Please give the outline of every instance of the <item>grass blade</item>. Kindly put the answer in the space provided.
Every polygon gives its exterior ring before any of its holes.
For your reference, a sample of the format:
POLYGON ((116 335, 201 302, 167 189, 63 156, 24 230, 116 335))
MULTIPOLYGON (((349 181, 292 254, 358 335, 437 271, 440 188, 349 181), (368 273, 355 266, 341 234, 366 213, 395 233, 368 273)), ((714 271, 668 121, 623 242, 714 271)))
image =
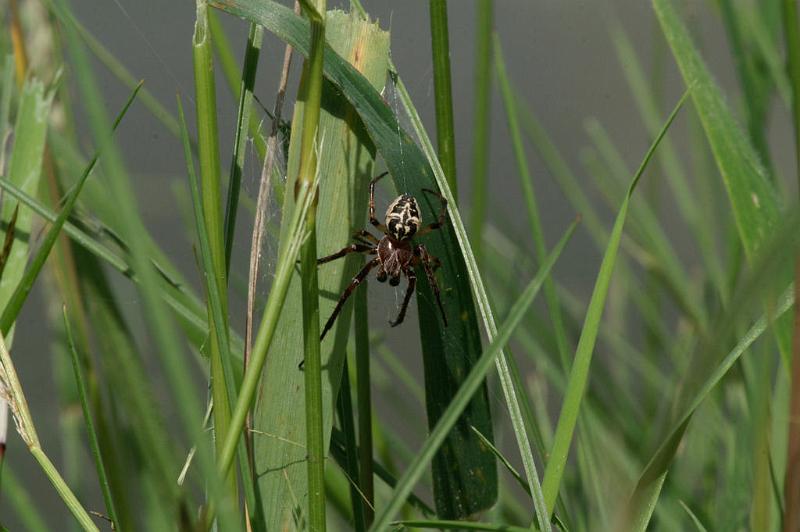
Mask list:
MULTIPOLYGON (((8 163, 8 180, 29 195, 36 195, 39 187, 49 116, 53 93, 46 93, 44 85, 35 79, 25 84, 20 92, 16 124, 14 128, 14 148, 8 163)), ((6 309, 24 276, 25 268, 29 258, 29 243, 17 235, 12 241, 10 252, 6 254, 5 265, 0 282, 0 308, 6 309)), ((14 226, 15 235, 31 234, 32 226, 32 212, 23 209, 17 216, 14 226)), ((13 201, 3 201, 1 216, 4 225, 10 223, 18 203, 13 201)), ((2 241, 7 239, 6 229, 2 230, 2 241)), ((13 320, 2 330, 7 332, 13 320)), ((9 94, 10 86, 4 93, 9 94)), ((1 140, 5 143, 5 137, 1 140)))
MULTIPOLYGON (((223 330, 219 328, 209 303, 208 314, 210 337, 209 347, 211 396, 214 404, 213 413, 215 437, 215 450, 218 455, 222 449, 223 440, 220 436, 227 433, 230 420, 230 405, 224 367, 230 360, 223 361, 227 351, 221 351, 221 346, 227 349, 227 272, 222 211, 218 131, 216 113, 216 85, 213 66, 213 55, 206 0, 197 0, 196 20, 192 37, 200 179, 203 219, 208 240, 213 269, 205 271, 205 275, 211 277, 221 298, 223 330)), ((231 501, 238 501, 236 475, 230 475, 227 488, 231 501)))
POLYGON ((103 458, 88 401, 88 391, 86 381, 83 374, 82 362, 75 346, 65 306, 63 313, 65 330, 71 356, 73 369, 78 391, 89 443, 106 509, 112 528, 118 531, 119 522, 106 471, 103 458))
MULTIPOLYGON (((784 0, 782 4, 783 8, 783 21, 788 63, 788 71, 791 84, 793 125, 794 133, 795 163, 798 182, 800 184, 800 28, 798 24, 798 15, 797 4, 790 0, 784 0)), ((784 512, 784 530, 800 529, 800 424, 789 421, 788 426, 788 441, 786 470, 784 484, 785 501, 784 512)), ((791 390, 789 420, 797 420, 800 416, 800 304, 795 309, 792 350, 791 381, 791 390)), ((795 262, 795 300, 800 300, 800 256, 795 262)))
MULTIPOLYGON (((780 208, 777 193, 759 156, 735 119, 693 43, 684 24, 677 15, 671 0, 653 0, 654 8, 663 32, 687 86, 693 86, 692 98, 728 194, 741 241, 748 259, 752 260, 761 244, 770 234, 780 218, 780 208)), ((786 318, 776 323, 775 334, 785 367, 790 368, 791 324, 786 318)), ((787 265, 784 277, 787 282, 790 278, 790 269, 787 265)))
MULTIPOLYGON (((5 337, 15 321, 56 241, 65 222, 75 205, 82 188, 92 171, 100 155, 100 148, 86 169, 78 182, 67 196, 64 206, 45 237, 30 266, 24 273, 14 291, 9 298, 0 317, 0 331, 5 337)), ((120 122, 135 99, 140 83, 130 96, 114 123, 114 130, 120 122)))
POLYGON ((651 145, 640 166, 633 178, 618 213, 600 268, 594 290, 592 294, 572 366, 557 426, 552 450, 545 472, 543 489, 548 512, 552 512, 558 493, 581 404, 586 387, 591 360, 617 256, 631 195, 661 140, 666 133, 689 94, 688 90, 678 102, 659 133, 651 145))
POLYGON ((493 12, 493 0, 478 0, 477 5, 476 24, 475 79, 475 99, 473 109, 472 177, 472 191, 470 211, 469 229, 473 239, 473 252, 479 261, 482 253, 482 235, 486 216, 488 192, 487 187, 487 174, 490 145, 491 90, 492 84, 491 64, 492 52, 493 12))
POLYGON ((237 125, 229 178, 224 228, 225 242, 226 273, 230 272, 230 266, 239 200, 242 174, 244 169, 247 135, 250 124, 254 85, 261 45, 263 37, 263 28, 255 24, 251 24, 245 51, 245 57, 243 63, 237 117, 237 125))
MULTIPOLYGON (((425 238, 429 251, 442 260, 441 283, 451 288, 444 301, 446 315, 461 316, 466 312, 466 319, 459 320, 444 329, 424 275, 418 276, 418 305, 426 364, 438 364, 439 374, 466 375, 480 352, 480 337, 470 283, 478 287, 484 315, 489 317, 491 312, 470 251, 465 231, 457 210, 450 209, 451 224, 425 238)), ((327 48, 324 69, 326 76, 354 108, 388 167, 398 188, 419 198, 425 197, 421 190, 437 185, 450 204, 454 205, 435 153, 399 77, 394 75, 401 100, 411 116, 415 131, 424 143, 425 154, 399 126, 396 118, 373 84, 332 49, 327 48)), ((214 2, 215 6, 258 23, 290 44, 302 55, 310 53, 306 21, 295 16, 286 8, 269 1, 232 0, 225 2, 214 2)), ((456 452, 468 455, 473 468, 480 468, 486 481, 469 483, 475 495, 463 500, 480 500, 475 512, 484 509, 496 501, 496 465, 493 457, 469 431, 458 431, 467 435, 467 440, 453 437, 448 446, 456 452)), ((476 396, 464 418, 488 436, 492 431, 487 391, 476 396)), ((428 402, 441 411, 446 407, 458 387, 458 381, 437 388, 443 399, 428 402)), ((270 386, 283 386, 293 373, 282 374, 273 370, 266 375, 270 386)), ((266 467, 271 470, 284 466, 287 458, 297 452, 287 450, 287 454, 280 454, 266 467)), ((520 418, 515 416, 520 445, 529 447, 520 418)), ((504 378, 504 387, 507 399, 516 405, 509 378, 504 378)), ((464 470, 462 477, 465 483, 477 477, 464 470)), ((486 324, 494 330, 493 320, 490 316, 486 324)), ((501 368, 506 365, 503 357, 497 362, 501 368)), ((335 224, 325 226, 329 229, 341 223, 341 216, 335 224)), ((428 207, 433 211, 439 206, 429 203, 428 207)), ((293 338, 287 348, 291 348, 297 343, 293 338)), ((429 415, 429 420, 437 419, 437 415, 429 415)), ((360 222, 350 229, 361 228, 360 222)))
POLYGON ((356 378, 357 407, 358 411, 359 477, 358 485, 366 500, 363 506, 365 525, 369 528, 374 518, 374 507, 375 503, 373 469, 372 404, 370 378, 369 315, 367 305, 368 284, 365 280, 364 287, 355 295, 354 312, 354 331, 356 378))
MULTIPOLYGON (((389 503, 376 518, 371 530, 384 530, 389 524, 391 519, 404 503, 408 495, 448 433, 455 424, 461 412, 467 404, 471 396, 478 390, 501 349, 507 342, 527 311, 567 242, 572 235, 578 222, 572 224, 565 234, 542 265, 538 273, 528 285, 513 306, 506 320, 490 344, 478 360, 435 427, 398 482, 389 503)), ((541 530, 550 530, 549 522, 538 482, 538 477, 534 477, 534 500, 538 500, 537 513, 541 530)))
MULTIPOLYGON (((221 367, 225 384, 226 400, 228 404, 236 404, 237 389, 229 346, 228 329, 225 317, 225 312, 218 284, 208 272, 214 271, 213 257, 203 209, 200 188, 194 169, 189 138, 182 106, 179 99, 178 104, 179 120, 181 127, 181 133, 189 178, 195 217, 195 225, 197 229, 203 268, 209 302, 209 312, 215 330, 219 332, 211 337, 217 344, 217 349, 220 355, 221 367)), ((243 439, 239 444, 239 455, 240 467, 247 505, 257 524, 263 526, 260 506, 257 502, 255 494, 255 483, 252 476, 243 439)))
POLYGON ((308 527, 313 532, 322 532, 326 531, 325 474, 326 435, 324 428, 320 326, 319 289, 317 270, 317 231, 316 227, 318 183, 318 151, 322 150, 324 134, 320 129, 321 103, 323 88, 323 71, 326 19, 326 0, 301 0, 301 5, 310 25, 310 51, 303 65, 303 74, 298 91, 298 100, 304 101, 298 173, 295 183, 295 200, 308 193, 314 198, 305 215, 306 238, 300 250, 300 279, 301 289, 304 359, 304 376, 308 494, 308 527))
POLYGON ((43 517, 40 512, 40 508, 34 503, 30 495, 20 483, 15 473, 8 465, 4 465, 3 474, 3 493, 7 502, 16 512, 23 527, 30 532, 46 532, 50 530, 44 521, 43 517))
POLYGON ((453 195, 456 200, 458 196, 457 189, 455 141, 450 63, 450 57, 447 10, 447 0, 430 0, 429 5, 433 66, 435 111, 439 160, 453 195))
POLYGON ((25 397, 12 360, 6 346, 5 336, 0 333, 0 393, 9 405, 17 427, 17 431, 36 460, 70 511, 81 526, 87 531, 97 532, 98 528, 63 479, 42 449, 35 427, 32 421, 25 397))

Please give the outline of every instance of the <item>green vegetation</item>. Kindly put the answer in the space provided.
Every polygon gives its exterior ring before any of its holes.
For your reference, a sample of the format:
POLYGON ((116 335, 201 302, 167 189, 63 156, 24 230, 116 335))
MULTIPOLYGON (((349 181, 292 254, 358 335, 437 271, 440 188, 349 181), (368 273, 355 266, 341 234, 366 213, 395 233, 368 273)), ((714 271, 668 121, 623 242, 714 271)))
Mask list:
POLYGON ((530 74, 514 61, 493 0, 476 0, 472 87, 461 86, 450 70, 467 53, 451 47, 455 1, 433 0, 417 16, 429 23, 434 131, 427 131, 405 84, 413 81, 393 62, 389 29, 356 0, 344 12, 323 0, 301 0, 293 10, 272 0, 196 0, 193 36, 185 44, 194 75, 192 90, 172 102, 159 100, 74 14, 68 0, 41 0, 39 16, 20 16, 19 0, 5 0, 0 17, 0 130, 0 397, 11 418, 0 475, 0 528, 46 530, 71 515, 77 530, 422 530, 795 530, 800 522, 800 428, 800 325, 792 319, 800 272, 800 214, 792 192, 800 166, 800 25, 794 1, 709 2, 728 43, 736 88, 722 87, 711 74, 700 40, 676 0, 652 0, 654 66, 611 12, 603 20, 630 94, 631 121, 649 148, 640 154, 618 144, 600 121, 590 116, 569 146, 556 142, 517 82, 530 74), (353 243, 354 232, 367 229, 370 180, 385 169, 390 173, 377 189, 416 196, 427 224, 447 202, 445 224, 416 240, 442 262, 435 271, 444 319, 428 271, 415 261, 418 326, 407 318, 400 345, 386 341, 386 325, 371 315, 365 280, 359 283, 323 341, 320 328, 373 254, 352 253, 320 266, 316 261, 353 243), (119 137, 131 108, 150 115, 186 171, 171 178, 189 246, 154 235, 119 137), (286 47, 279 91, 274 107, 258 89, 269 39, 286 47), (549 227, 543 201, 551 177, 575 212, 569 227, 549 227), (502 181, 491 171, 498 121, 506 124, 515 173, 502 181), (579 293, 560 273, 575 256, 591 270, 592 293, 579 293), (520 195, 521 221, 492 212, 503 184, 520 195), (466 133, 455 128, 457 95, 473 94, 474 127, 466 133), (24 352, 20 337, 39 334, 51 338, 52 354, 24 352), (777 144, 770 133, 774 116, 795 135, 790 148, 777 144), (32 362, 51 371, 56 387, 43 386, 26 374, 32 362), (464 136, 471 166, 456 172, 456 139, 464 136), (262 176, 257 204, 243 193, 246 176, 262 176), (423 378, 415 376, 403 355, 420 350, 423 378), (195 248, 195 266, 178 266, 179 246, 195 248), (34 389, 59 419, 29 407, 34 389), (37 292, 47 308, 39 317, 25 310, 37 292), (235 110, 235 128, 222 128, 221 109, 235 110), (246 229, 254 230, 250 257, 238 240, 246 229), (98 69, 107 69, 120 86, 101 86, 98 69), (124 94, 128 97, 113 122, 107 109, 124 94), (34 491, 40 480, 54 489, 45 496, 34 491), (588 253, 575 255, 579 238, 589 243, 588 253), (220 91, 214 71, 223 73, 227 87, 220 91), (276 255, 262 262, 262 242, 276 255), (790 166, 776 150, 793 150, 790 166), (292 116, 280 120, 285 98, 292 116), (625 163, 642 161, 634 173, 625 163))

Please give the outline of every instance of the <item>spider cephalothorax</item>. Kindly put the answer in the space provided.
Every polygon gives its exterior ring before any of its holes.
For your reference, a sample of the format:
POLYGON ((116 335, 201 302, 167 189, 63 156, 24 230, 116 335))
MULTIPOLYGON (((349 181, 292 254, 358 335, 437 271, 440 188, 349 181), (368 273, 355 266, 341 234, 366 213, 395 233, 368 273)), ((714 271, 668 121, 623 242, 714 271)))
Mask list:
POLYGON ((339 299, 321 334, 321 340, 330 329, 348 297, 366 277, 373 268, 378 267, 376 278, 382 283, 388 279, 390 285, 397 286, 403 274, 408 278, 408 285, 398 318, 390 324, 394 327, 402 322, 415 287, 416 281, 414 266, 421 264, 432 287, 446 327, 447 319, 441 302, 439 288, 434 276, 434 271, 440 265, 439 260, 430 255, 423 244, 414 244, 411 238, 422 236, 442 226, 445 220, 447 201, 440 193, 428 189, 422 191, 436 195, 442 203, 442 208, 435 222, 423 228, 417 199, 407 193, 396 198, 389 206, 386 212, 385 224, 381 224, 375 215, 374 188, 378 180, 389 173, 385 172, 372 180, 370 184, 369 216, 371 224, 385 234, 379 239, 366 230, 359 231, 355 236, 356 242, 331 255, 318 259, 317 263, 321 264, 337 259, 354 252, 375 255, 352 280, 339 299))

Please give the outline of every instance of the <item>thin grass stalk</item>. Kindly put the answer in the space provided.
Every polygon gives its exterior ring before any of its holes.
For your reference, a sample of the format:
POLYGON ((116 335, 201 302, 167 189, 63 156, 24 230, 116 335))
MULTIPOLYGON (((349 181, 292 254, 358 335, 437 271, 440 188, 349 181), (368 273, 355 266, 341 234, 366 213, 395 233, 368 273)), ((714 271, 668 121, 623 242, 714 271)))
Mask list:
POLYGON ((224 224, 225 270, 227 279, 229 273, 240 193, 242 175, 244 167, 248 129, 250 122, 255 80, 263 35, 263 27, 251 23, 245 50, 245 56, 243 61, 237 118, 237 125, 230 171, 224 224))
MULTIPOLYGON (((494 34, 495 65, 499 83, 506 111, 508 124, 512 140, 512 144, 520 175, 520 182, 523 190, 531 232, 538 259, 542 261, 547 255, 545 239, 533 184, 533 180, 528 165, 519 124, 516 103, 506 71, 501 45, 498 35, 494 34)), ((566 373, 570 365, 566 333, 554 282, 550 278, 545 280, 544 292, 554 331, 559 357, 563 369, 566 373)))
MULTIPOLYGON (((215 336, 221 356, 223 374, 228 404, 235 404, 237 387, 234 378, 234 373, 229 345, 228 331, 223 312, 222 296, 213 277, 206 275, 205 279, 210 311, 215 328, 220 333, 215 336)), ((213 257, 211 251, 210 239, 206 227, 199 184, 194 169, 189 138, 182 106, 179 99, 178 104, 179 118, 181 126, 184 151, 190 183, 195 217, 195 223, 199 238, 203 270, 207 272, 213 269, 213 257)), ((246 502, 257 522, 263 527, 263 521, 261 513, 261 504, 257 501, 255 493, 255 483, 249 463, 244 441, 240 441, 239 446, 239 457, 246 502)))
MULTIPOLYGON (((130 259, 121 257, 96 239, 69 222, 64 222, 63 229, 70 237, 70 238, 93 255, 103 261, 123 275, 136 283, 141 283, 142 279, 134 268, 130 259)), ((186 305, 184 301, 177 297, 168 289, 164 289, 160 295, 176 314, 200 334, 207 337, 207 320, 200 317, 194 308, 186 305)), ((48 222, 56 223, 58 215, 0 175, 0 188, 19 201, 28 208, 48 222)), ((163 278, 163 285, 176 286, 167 278, 163 278)))
POLYGON ((551 454, 545 470, 543 489, 548 512, 552 513, 559 489, 589 375, 589 368, 607 296, 631 196, 637 184, 660 142, 669 128, 689 94, 688 89, 672 111, 658 135, 651 145, 633 178, 620 208, 604 255, 586 314, 580 338, 570 372, 564 399, 558 421, 551 454))
MULTIPOLYGON (((23 306, 53 247, 56 243, 61 230, 72 211, 83 187, 99 159, 101 146, 98 150, 78 181, 67 197, 64 206, 46 235, 31 263, 10 298, 0 317, 0 331, 3 335, 7 335, 23 306)), ((134 90, 113 124, 112 131, 114 131, 119 124, 134 100, 142 83, 140 83, 134 90)))
POLYGON ((116 508, 110 487, 103 458, 88 401, 88 390, 86 380, 83 373, 81 358, 76 348, 65 306, 63 312, 64 324, 75 378, 87 433, 88 439, 108 517, 114 530, 121 530, 116 508))
POLYGON ((375 503, 374 492, 373 463, 372 408, 370 377, 369 316, 367 302, 368 286, 365 280, 360 290, 356 291, 354 306, 354 319, 355 355, 358 420, 359 468, 359 486, 365 498, 364 513, 365 524, 367 528, 371 526, 374 516, 374 507, 375 503))
POLYGON ((10 0, 9 5, 9 10, 11 17, 11 38, 15 61, 17 86, 22 87, 25 79, 28 67, 27 62, 27 56, 23 31, 19 15, 18 5, 16 0, 10 0))
MULTIPOLYGON (((215 10, 211 10, 209 14, 209 27, 211 32, 214 49, 226 83, 232 94, 237 96, 241 93, 242 69, 239 62, 234 55, 233 47, 223 27, 215 10)), ((266 143, 261 131, 261 121, 257 114, 248 111, 249 118, 246 123, 250 137, 259 159, 263 160, 266 154, 266 143)))
POLYGON ((527 528, 502 524, 498 524, 474 522, 469 522, 457 520, 402 520, 390 523, 394 527, 403 527, 400 529, 428 529, 451 530, 472 530, 485 531, 508 532, 521 532, 529 530, 527 528))
MULTIPOLYGON (((211 275, 221 296, 224 320, 227 320, 227 270, 221 205, 219 146, 216 112, 216 93, 213 64, 211 37, 208 25, 208 8, 205 0, 198 0, 193 41, 193 50, 198 148, 203 214, 209 239, 213 270, 204 273, 211 275)), ((214 440, 217 454, 221 452, 223 441, 220 435, 227 433, 230 420, 230 404, 224 370, 223 354, 220 350, 220 336, 227 343, 227 334, 219 329, 212 315, 212 310, 209 302, 208 313, 210 339, 209 346, 211 393, 214 405, 213 411, 214 429, 217 436, 214 440)), ((227 478, 231 501, 237 501, 237 488, 235 474, 227 478)))
MULTIPOLYGON (((544 281, 572 235, 577 225, 577 220, 568 229, 509 311, 508 317, 492 340, 475 363, 448 407, 443 413, 423 445, 398 481, 389 503, 376 518, 371 530, 381 531, 387 528, 392 518, 402 505, 463 411, 473 394, 478 390, 495 360, 530 307, 544 281)), ((547 531, 551 529, 534 464, 534 471, 532 489, 540 530, 547 531)))
MULTIPOLYGON (((243 360, 243 372, 247 372, 250 360, 253 338, 253 326, 262 241, 265 225, 266 216, 270 203, 269 199, 276 153, 278 149, 278 130, 282 114, 293 48, 287 44, 284 51, 283 63, 273 111, 273 117, 269 136, 266 145, 266 152, 262 168, 252 233, 248 275, 247 302, 245 321, 245 336, 243 360)), ((248 411, 245 426, 245 437, 247 445, 251 471, 255 476, 255 465, 254 446, 252 430, 252 413, 248 411)), ((299 4, 295 1, 295 10, 299 12, 299 4)))
MULTIPOLYGON (((791 387, 788 433, 787 460, 784 486, 785 502, 783 524, 785 531, 800 530, 800 305, 795 305, 794 325, 792 349, 791 387)), ((794 131, 795 151, 795 160, 798 183, 800 183, 800 29, 798 25, 797 3, 793 0, 783 0, 783 15, 784 33, 792 98, 792 122, 794 131)), ((800 258, 797 258, 795 268, 795 301, 800 301, 800 258)))
POLYGON ((10 406, 19 434, 34 457, 72 514, 85 531, 99 531, 93 521, 42 449, 17 373, 7 348, 4 334, 0 334, 0 393, 10 406))
POLYGON ((473 110, 472 178, 471 187, 471 199, 469 227, 473 242, 473 251, 478 261, 481 260, 483 249, 482 235, 486 217, 488 193, 487 176, 490 144, 491 100, 492 77, 491 72, 493 13, 493 0, 477 0, 476 24, 477 28, 475 63, 475 99, 473 110))
MULTIPOLYGON (((126 199, 115 203, 115 211, 120 224, 122 239, 126 241, 130 254, 130 263, 140 281, 138 286, 142 304, 142 312, 153 339, 153 345, 167 377, 168 388, 174 399, 175 410, 184 432, 198 448, 197 457, 203 475, 207 478, 214 478, 213 459, 202 426, 202 418, 195 386, 187 369, 183 346, 162 298, 164 285, 155 268, 150 255, 151 247, 146 237, 147 233, 137 212, 136 197, 127 174, 120 152, 109 135, 110 129, 103 103, 104 99, 98 88, 88 55, 73 26, 66 24, 64 28, 75 67, 77 82, 86 108, 93 137, 103 152, 103 164, 106 170, 108 190, 112 197, 126 199)), ((161 486, 170 497, 178 496, 178 486, 173 482, 161 486)), ((218 487, 216 482, 209 482, 208 487, 212 500, 217 498, 218 487)), ((67 11, 67 0, 61 0, 54 5, 60 12, 67 11)), ((167 506, 172 500, 162 503, 167 506)))
POLYGON ((354 528, 356 532, 366 532, 365 515, 365 502, 361 492, 358 456, 358 448, 355 431, 351 389, 347 359, 345 358, 337 404, 339 419, 345 442, 345 460, 344 469, 349 480, 350 506, 352 513, 354 528))
POLYGON ((317 166, 317 152, 322 135, 318 132, 322 91, 325 38, 326 0, 301 0, 303 11, 310 22, 311 42, 309 57, 304 61, 303 74, 299 99, 304 101, 300 159, 295 191, 296 201, 300 200, 298 190, 305 188, 314 198, 306 214, 305 223, 307 235, 300 252, 301 289, 304 343, 304 367, 308 488, 308 526, 312 532, 325 532, 326 525, 324 471, 325 465, 325 438, 323 425, 322 380, 319 321, 319 292, 317 272, 316 212, 317 197, 316 176, 319 170, 317 166))
POLYGON ((6 506, 14 509, 24 530, 31 532, 48 532, 50 529, 45 522, 41 513, 44 509, 39 505, 35 504, 30 494, 20 482, 13 470, 7 466, 3 466, 2 487, 6 506))
POLYGON ((313 188, 303 185, 298 188, 296 205, 291 215, 291 219, 287 235, 288 242, 277 263, 275 275, 259 328, 253 346, 252 355, 243 379, 238 399, 232 415, 230 428, 224 439, 223 449, 219 456, 218 467, 220 474, 225 474, 231 467, 240 433, 244 426, 249 409, 253 402, 261 375, 287 293, 300 248, 306 238, 307 233, 305 225, 306 214, 314 198, 312 192, 316 184, 315 180, 313 188))
POLYGON ((452 95, 447 8, 447 0, 430 0, 430 18, 434 84, 435 109, 437 133, 438 156, 454 198, 458 199, 456 172, 455 138, 452 95))

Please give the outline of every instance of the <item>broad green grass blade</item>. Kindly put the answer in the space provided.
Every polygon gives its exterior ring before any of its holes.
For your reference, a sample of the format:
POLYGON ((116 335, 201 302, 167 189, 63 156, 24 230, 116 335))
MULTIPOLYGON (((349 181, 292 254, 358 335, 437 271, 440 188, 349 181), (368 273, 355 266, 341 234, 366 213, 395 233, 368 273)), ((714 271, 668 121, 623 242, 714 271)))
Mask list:
MULTIPOLYGON (((269 391, 256 406, 253 428, 282 438, 255 438, 257 471, 269 471, 260 478, 268 527, 289 523, 295 510, 292 492, 305 504, 305 450, 290 442, 305 442, 305 427, 296 419, 302 419, 304 408, 302 381, 304 377, 297 365, 303 360, 299 279, 294 277, 292 262, 288 271, 286 304, 275 308, 271 319, 281 318, 269 351, 276 356, 258 352, 269 347, 257 339, 254 357, 263 356, 267 361, 263 388, 269 391)), ((319 128, 321 140, 318 157, 320 188, 316 224, 326 229, 317 246, 321 255, 335 252, 348 242, 354 230, 362 228, 366 213, 367 185, 372 173, 373 147, 352 108, 327 84, 322 97, 323 110, 319 128)), ((381 87, 385 79, 388 36, 374 25, 360 22, 357 18, 336 11, 328 13, 326 31, 328 41, 359 66, 373 85, 367 83, 372 92, 381 87)), ((324 424, 328 433, 349 329, 349 313, 344 311, 322 346, 324 424)), ((327 319, 338 297, 356 270, 357 261, 343 260, 319 268, 320 318, 327 319)), ((265 18, 279 12, 288 15, 290 22, 279 26, 297 29, 296 37, 306 43, 303 51, 308 52, 308 25, 291 12, 267 3, 258 10, 265 18)), ((285 194, 284 219, 281 234, 281 257, 291 239, 289 213, 295 212, 292 194, 285 194)), ((299 145, 296 139, 290 150, 288 173, 291 184, 297 171, 299 145)), ((253 16, 253 20, 271 31, 275 29, 275 21, 265 24, 262 18, 253 16)), ((301 110, 299 105, 293 123, 298 124, 301 110)), ((333 53, 327 48, 326 59, 333 53)))
MULTIPOLYGON (((728 107, 723 96, 694 45, 686 28, 676 12, 671 0, 653 0, 654 8, 662 29, 687 86, 693 86, 692 98, 716 162, 726 187, 741 241, 748 259, 752 260, 760 246, 771 233, 780 217, 780 205, 776 191, 760 158, 728 107)), ((775 333, 785 368, 790 368, 791 325, 786 318, 775 323, 775 333)), ((788 282, 791 269, 787 263, 786 272, 782 274, 788 282)))
POLYGON ((557 426, 552 450, 545 472, 543 487, 548 512, 552 513, 559 489, 589 375, 590 364, 616 260, 631 196, 637 184, 661 140, 666 133, 689 94, 688 90, 679 101, 650 147, 632 180, 617 216, 600 268, 593 293, 590 300, 580 338, 571 369, 557 426))
MULTIPOLYGON (((398 482, 389 503, 376 518, 371 529, 376 531, 383 530, 388 526, 392 518, 400 508, 449 432, 453 427, 472 396, 481 386, 501 348, 505 345, 528 310, 564 247, 574 232, 578 222, 574 222, 543 263, 538 273, 528 285, 513 306, 505 322, 465 379, 452 401, 398 482)), ((540 530, 550 530, 550 525, 537 477, 534 477, 533 490, 540 530)))
MULTIPOLYGON (((46 235, 37 252, 30 266, 24 273, 14 291, 7 300, 0 317, 0 331, 5 337, 14 323, 52 249, 56 242, 63 226, 75 205, 85 182, 91 174, 100 154, 99 150, 83 173, 79 180, 69 193, 61 211, 46 235)), ((132 93, 112 126, 112 131, 114 131, 135 99, 140 84, 132 93)))
MULTIPOLYGON (((430 381, 428 403, 429 422, 433 424, 458 388, 460 375, 465 375, 480 353, 480 339, 469 282, 477 279, 477 266, 473 266, 471 278, 459 245, 465 246, 466 236, 458 212, 451 208, 450 217, 454 224, 425 237, 425 243, 431 253, 442 261, 441 284, 445 287, 444 308, 447 316, 463 316, 460 320, 450 320, 449 327, 443 328, 426 276, 418 274, 417 297, 426 377, 430 381)), ((424 156, 408 135, 399 127, 396 117, 378 92, 351 66, 329 48, 326 52, 325 74, 355 108, 376 147, 383 157, 399 190, 429 200, 421 188, 432 188, 434 181, 430 167, 440 168, 432 149, 424 156)), ((462 486, 459 503, 465 516, 491 506, 496 498, 496 465, 493 457, 468 430, 451 433, 446 445, 450 451, 460 456, 458 460, 463 466, 448 476, 447 482, 462 486), (478 475, 470 474, 470 470, 481 470, 482 482, 477 482, 478 475)), ((240 0, 217 5, 223 9, 257 22, 294 46, 298 52, 307 55, 309 46, 305 22, 286 9, 274 4, 240 0)), ((490 436, 492 431, 487 392, 483 392, 474 399, 464 417, 464 422, 478 426, 483 434, 490 436)), ((424 201, 423 206, 430 217, 439 209, 438 201, 424 201)), ((446 191, 446 180, 435 181, 452 206, 455 199, 446 191)), ((399 79, 395 76, 402 101, 410 102, 399 79)), ((417 116, 417 132, 427 140, 417 116)), ((434 469, 438 469, 441 458, 437 458, 434 469)), ((516 401, 512 394, 506 393, 508 399, 516 401)), ((506 390, 510 390, 510 381, 506 380, 506 390)), ((489 312, 487 299, 484 309, 489 312)), ((436 476, 445 481, 446 475, 436 476)))
MULTIPOLYGON (((49 116, 53 95, 39 80, 31 79, 22 88, 19 99, 16 124, 14 128, 14 145, 8 165, 8 181, 30 196, 37 196, 39 187, 49 116)), ((26 209, 20 209, 15 224, 15 237, 0 280, 0 306, 5 312, 13 293, 17 290, 24 275, 25 268, 29 258, 29 237, 32 233, 32 213, 26 209)), ((4 227, 0 235, 0 241, 6 241, 6 228, 19 202, 5 199, 2 205, 1 215, 4 227)), ((5 337, 13 320, 3 329, 5 337)))

